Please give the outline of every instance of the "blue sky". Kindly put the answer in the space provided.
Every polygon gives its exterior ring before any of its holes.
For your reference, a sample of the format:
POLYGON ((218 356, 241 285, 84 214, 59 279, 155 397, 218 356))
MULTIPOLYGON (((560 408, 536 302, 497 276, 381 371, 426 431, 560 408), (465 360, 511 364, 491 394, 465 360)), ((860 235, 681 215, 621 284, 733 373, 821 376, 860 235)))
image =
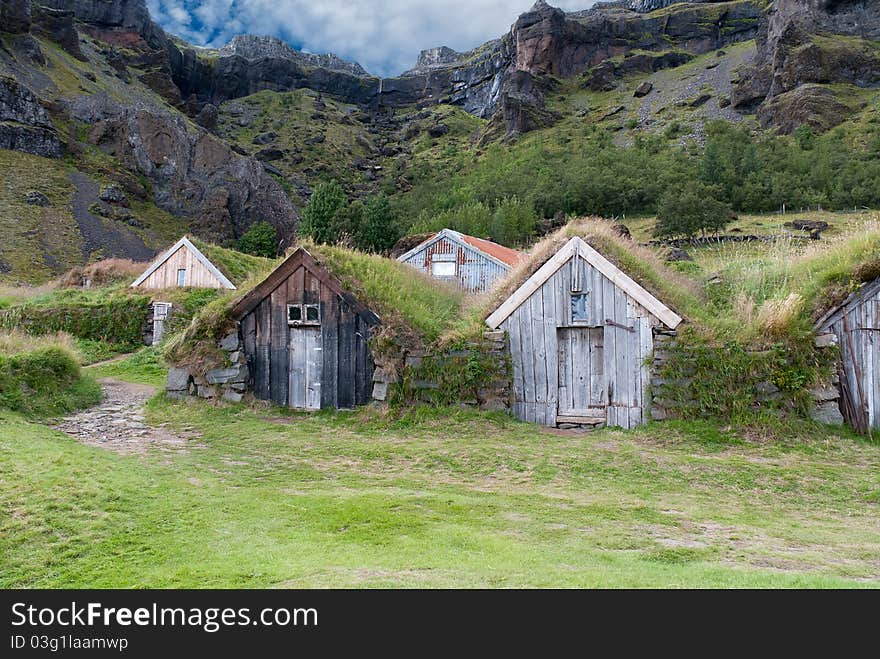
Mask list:
MULTIPOLYGON (((413 66, 421 49, 443 45, 459 50, 468 50, 507 31, 518 15, 529 8, 533 0, 309 0, 146 0, 153 17, 162 27, 194 44, 218 47, 227 43, 234 35, 246 33, 277 36, 299 49, 315 53, 333 52, 346 59, 358 61, 371 73, 388 76, 397 74, 413 66)), ((568 10, 583 9, 593 4, 594 0, 558 0, 549 4, 568 10)))

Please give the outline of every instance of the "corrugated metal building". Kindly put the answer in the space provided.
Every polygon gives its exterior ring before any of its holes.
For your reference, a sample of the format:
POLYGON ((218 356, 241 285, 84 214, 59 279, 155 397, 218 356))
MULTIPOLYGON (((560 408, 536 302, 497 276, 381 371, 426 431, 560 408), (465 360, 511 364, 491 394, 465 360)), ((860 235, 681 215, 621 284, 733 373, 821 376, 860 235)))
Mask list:
POLYGON ((398 260, 421 270, 436 279, 455 283, 461 288, 471 293, 481 293, 489 290, 498 279, 506 274, 524 258, 521 253, 490 241, 470 236, 449 229, 445 229, 399 257, 398 260))
POLYGON ((592 426, 603 424, 631 428, 647 421, 650 374, 647 363, 652 354, 655 329, 676 329, 682 319, 579 237, 574 237, 545 263, 487 318, 486 323, 491 329, 504 329, 509 335, 513 375, 513 413, 518 419, 553 427, 561 425, 592 426))
POLYGON ((839 370, 841 394, 840 402, 841 411, 846 422, 859 432, 867 434, 880 428, 880 279, 875 279, 853 294, 842 304, 828 312, 816 325, 817 334, 832 333, 836 335, 840 353, 839 370))

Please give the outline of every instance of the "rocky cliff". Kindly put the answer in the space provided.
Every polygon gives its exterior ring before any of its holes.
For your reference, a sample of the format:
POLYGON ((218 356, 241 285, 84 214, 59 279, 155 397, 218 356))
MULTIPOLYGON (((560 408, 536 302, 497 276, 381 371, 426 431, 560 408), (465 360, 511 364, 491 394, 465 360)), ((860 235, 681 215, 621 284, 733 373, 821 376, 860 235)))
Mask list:
POLYGON ((776 0, 762 18, 757 38, 757 56, 753 67, 744 72, 737 84, 733 97, 734 106, 744 111, 756 111, 763 125, 789 131, 805 123, 819 129, 826 129, 842 121, 856 109, 836 96, 833 91, 822 85, 841 84, 864 88, 877 86, 880 82, 880 3, 872 0, 776 0))
MULTIPOLYGON (((170 55, 177 46, 151 21, 143 0, 40 0, 39 4, 24 0, 0 0, 0 29, 11 37, 0 53, 0 147, 55 159, 67 152, 84 172, 95 168, 96 150, 114 162, 104 174, 130 182, 141 176, 149 186, 134 185, 135 196, 183 219, 197 235, 222 241, 236 240, 254 221, 267 220, 277 228, 281 238, 288 242, 295 239, 298 213, 279 184, 266 171, 261 161, 237 153, 221 140, 188 120, 174 108, 187 109, 173 78, 170 55), (45 45, 54 43, 84 63, 81 69, 66 66, 63 74, 51 60, 45 45)), ((197 116, 211 123, 203 103, 197 116)), ((90 235, 90 241, 98 250, 101 241, 90 235)))

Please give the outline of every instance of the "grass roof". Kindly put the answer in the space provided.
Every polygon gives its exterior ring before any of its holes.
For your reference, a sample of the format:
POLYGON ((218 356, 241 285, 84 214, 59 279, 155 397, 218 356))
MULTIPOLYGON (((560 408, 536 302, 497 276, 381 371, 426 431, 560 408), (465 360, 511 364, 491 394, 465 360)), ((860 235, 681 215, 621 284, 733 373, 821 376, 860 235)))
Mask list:
POLYGON ((494 311, 573 237, 580 237, 661 301, 684 317, 693 320, 702 319, 706 314, 702 292, 696 282, 669 268, 653 251, 619 235, 614 229, 612 222, 598 217, 586 217, 574 220, 534 245, 527 254, 526 259, 501 281, 484 303, 483 318, 494 311))
POLYGON ((459 320, 465 296, 458 288, 438 282, 412 267, 391 259, 336 246, 320 245, 306 241, 303 246, 361 302, 379 315, 384 326, 403 335, 409 330, 415 331, 428 342, 434 342, 459 320))
POLYGON ((234 284, 239 288, 250 279, 260 281, 278 265, 278 260, 246 254, 232 249, 223 247, 195 238, 190 237, 191 242, 234 284))

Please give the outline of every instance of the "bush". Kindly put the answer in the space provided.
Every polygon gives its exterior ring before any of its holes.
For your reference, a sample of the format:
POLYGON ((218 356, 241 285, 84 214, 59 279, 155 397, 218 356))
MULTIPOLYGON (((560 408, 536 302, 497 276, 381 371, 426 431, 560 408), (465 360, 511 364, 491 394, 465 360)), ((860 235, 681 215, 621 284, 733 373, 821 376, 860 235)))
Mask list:
POLYGON ((264 220, 253 224, 241 237, 238 242, 238 250, 247 254, 269 258, 276 258, 278 255, 278 247, 279 243, 276 228, 264 220))
POLYGON ((318 243, 331 244, 339 240, 343 232, 339 224, 345 221, 340 212, 346 209, 347 201, 344 191, 336 181, 330 181, 316 186, 308 203, 303 210, 301 228, 301 233, 310 237, 318 243))
POLYGON ((695 182, 682 187, 668 190, 661 198, 657 211, 657 221, 654 232, 657 237, 693 236, 699 233, 716 233, 730 222, 733 212, 722 202, 715 198, 716 191, 711 187, 699 182, 695 182))

